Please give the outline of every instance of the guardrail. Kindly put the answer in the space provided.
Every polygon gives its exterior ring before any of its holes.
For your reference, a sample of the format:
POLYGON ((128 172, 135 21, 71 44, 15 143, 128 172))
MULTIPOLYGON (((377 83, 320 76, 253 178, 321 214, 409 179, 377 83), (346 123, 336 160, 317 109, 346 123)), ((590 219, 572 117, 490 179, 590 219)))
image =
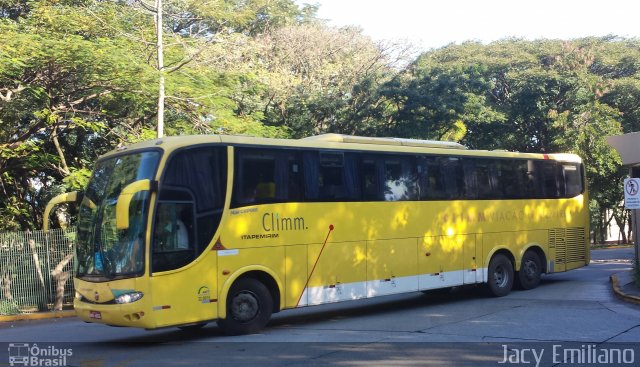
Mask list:
POLYGON ((52 229, 46 233, 42 231, 12 232, 0 232, 0 315, 12 315, 37 312, 61 310, 72 305, 74 293, 73 284, 73 270, 75 234, 75 229, 52 229))

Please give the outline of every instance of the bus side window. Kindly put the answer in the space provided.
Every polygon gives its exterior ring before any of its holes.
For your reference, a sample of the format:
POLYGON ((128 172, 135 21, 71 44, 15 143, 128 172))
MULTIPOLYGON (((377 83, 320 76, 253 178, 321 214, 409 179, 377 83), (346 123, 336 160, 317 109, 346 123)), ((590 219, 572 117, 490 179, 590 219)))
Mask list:
POLYGON ((360 200, 359 160, 360 154, 331 151, 307 151, 303 153, 304 161, 304 171, 305 193, 307 201, 347 201, 360 200))
POLYGON ((274 156, 261 151, 247 150, 239 150, 239 155, 238 164, 236 168, 236 189, 234 194, 234 198, 237 204, 249 205, 276 199, 276 184, 275 180, 276 164, 276 160, 274 156))
POLYGON ((476 169, 475 160, 467 158, 462 158, 463 165, 464 177, 463 198, 468 199, 478 199, 478 181, 476 169))
POLYGON ((457 200, 461 198, 461 191, 463 186, 464 176, 460 162, 460 159, 455 157, 444 157, 439 160, 440 161, 441 171, 446 199, 457 200))
POLYGON ((159 202, 156 209, 155 221, 153 235, 152 271, 156 272, 176 269, 188 264, 195 258, 194 224, 194 207, 192 203, 159 202))
POLYGON ((232 207, 238 207, 266 203, 285 202, 289 201, 298 202, 304 200, 303 173, 303 164, 300 151, 294 150, 285 150, 239 147, 236 152, 233 195, 232 196, 232 207))
POLYGON ((296 202, 303 201, 304 196, 303 185, 303 175, 302 162, 298 154, 293 153, 285 157, 286 161, 287 159, 288 176, 287 194, 286 196, 288 201, 296 202))
POLYGON ((520 197, 525 199, 536 198, 538 197, 537 182, 536 173, 535 169, 531 163, 531 160, 520 160, 515 162, 515 170, 519 186, 522 192, 520 197))
POLYGON ((559 171, 557 165, 555 161, 546 160, 544 161, 539 161, 538 163, 541 168, 540 170, 542 174, 542 180, 543 198, 558 198, 562 197, 559 182, 559 171))
POLYGON ((344 198, 346 194, 344 178, 344 156, 342 152, 330 153, 320 153, 319 170, 319 199, 337 199, 344 198))
POLYGON ((519 186, 517 173, 516 170, 516 161, 508 160, 496 160, 496 172, 497 180, 496 184, 499 198, 512 199, 521 198, 522 189, 519 186))
POLYGON ((441 167, 436 157, 424 157, 419 160, 421 175, 419 182, 420 186, 420 200, 436 200, 443 199, 446 195, 443 182, 443 178, 441 172, 441 167))
POLYGON ((475 173, 477 188, 477 199, 486 200, 494 199, 500 196, 497 186, 498 182, 498 178, 496 174, 496 169, 491 166, 496 163, 486 159, 474 159, 475 163, 475 173))
POLYGON ((389 157, 384 159, 384 196, 386 201, 414 200, 418 200, 417 175, 416 160, 412 157, 404 156, 402 157, 389 157))
POLYGON ((264 176, 259 176, 258 181, 253 192, 253 197, 259 201, 266 201, 269 199, 274 199, 276 196, 276 186, 275 182, 269 180, 264 178, 264 176))
POLYGON ((377 160, 372 157, 364 157, 361 162, 361 174, 362 192, 363 200, 368 201, 376 201, 380 200, 380 193, 378 172, 377 167, 377 160))
POLYGON ((156 217, 156 223, 154 232, 155 248, 156 252, 179 251, 193 249, 192 241, 193 235, 193 204, 159 203, 157 208, 156 217))
POLYGON ((543 198, 544 196, 542 188, 542 173, 540 165, 534 160, 526 160, 526 176, 524 186, 526 189, 527 194, 527 198, 543 198))

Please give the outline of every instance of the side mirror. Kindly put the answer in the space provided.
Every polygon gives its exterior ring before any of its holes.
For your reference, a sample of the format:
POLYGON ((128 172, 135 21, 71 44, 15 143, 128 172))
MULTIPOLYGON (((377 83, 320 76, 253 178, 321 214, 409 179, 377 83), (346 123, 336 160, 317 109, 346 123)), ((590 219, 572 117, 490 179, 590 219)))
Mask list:
POLYGON ((49 227, 49 221, 50 213, 54 206, 62 203, 69 202, 78 202, 82 200, 83 194, 79 192, 70 192, 68 193, 64 193, 56 196, 50 200, 47 204, 45 208, 43 222, 43 230, 48 233, 49 227))
POLYGON ((150 191, 154 185, 156 181, 151 181, 147 179, 137 181, 133 182, 124 187, 117 199, 116 208, 116 228, 120 230, 129 229, 129 210, 131 202, 135 194, 142 191, 150 191))

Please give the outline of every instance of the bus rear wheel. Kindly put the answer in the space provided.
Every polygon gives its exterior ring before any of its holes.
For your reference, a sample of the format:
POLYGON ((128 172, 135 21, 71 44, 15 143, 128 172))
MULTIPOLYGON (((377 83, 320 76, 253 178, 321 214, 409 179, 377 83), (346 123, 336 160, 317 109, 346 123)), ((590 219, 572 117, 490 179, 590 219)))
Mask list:
POLYGON ((266 286, 258 280, 251 278, 242 278, 235 282, 230 289, 227 299, 227 315, 225 319, 218 320, 218 324, 223 331, 229 335, 239 335, 255 333, 262 329, 268 322, 271 316, 273 308, 273 301, 270 293, 266 286))
POLYGON ((491 259, 488 270, 488 285, 487 287, 490 295, 497 297, 506 296, 512 289, 514 281, 514 270, 511 262, 504 254, 497 254, 491 259))
POLYGON ((535 288, 539 285, 541 278, 542 270, 541 261, 539 257, 535 252, 531 251, 527 251, 522 258, 521 267, 518 272, 518 276, 517 278, 519 287, 524 290, 527 290, 535 288))

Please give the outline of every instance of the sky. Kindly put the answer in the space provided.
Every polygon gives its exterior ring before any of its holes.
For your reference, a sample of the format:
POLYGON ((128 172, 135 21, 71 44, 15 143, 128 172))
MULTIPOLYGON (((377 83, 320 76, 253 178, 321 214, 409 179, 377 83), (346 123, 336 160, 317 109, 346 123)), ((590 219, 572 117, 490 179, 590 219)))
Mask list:
POLYGON ((318 17, 329 21, 332 26, 356 25, 363 29, 363 33, 377 40, 406 40, 423 50, 471 40, 486 43, 510 37, 524 38, 531 40, 543 38, 560 39, 570 39, 591 36, 616 35, 626 37, 640 37, 640 0, 534 0, 348 0, 295 0, 300 4, 304 3, 319 4, 318 17))

